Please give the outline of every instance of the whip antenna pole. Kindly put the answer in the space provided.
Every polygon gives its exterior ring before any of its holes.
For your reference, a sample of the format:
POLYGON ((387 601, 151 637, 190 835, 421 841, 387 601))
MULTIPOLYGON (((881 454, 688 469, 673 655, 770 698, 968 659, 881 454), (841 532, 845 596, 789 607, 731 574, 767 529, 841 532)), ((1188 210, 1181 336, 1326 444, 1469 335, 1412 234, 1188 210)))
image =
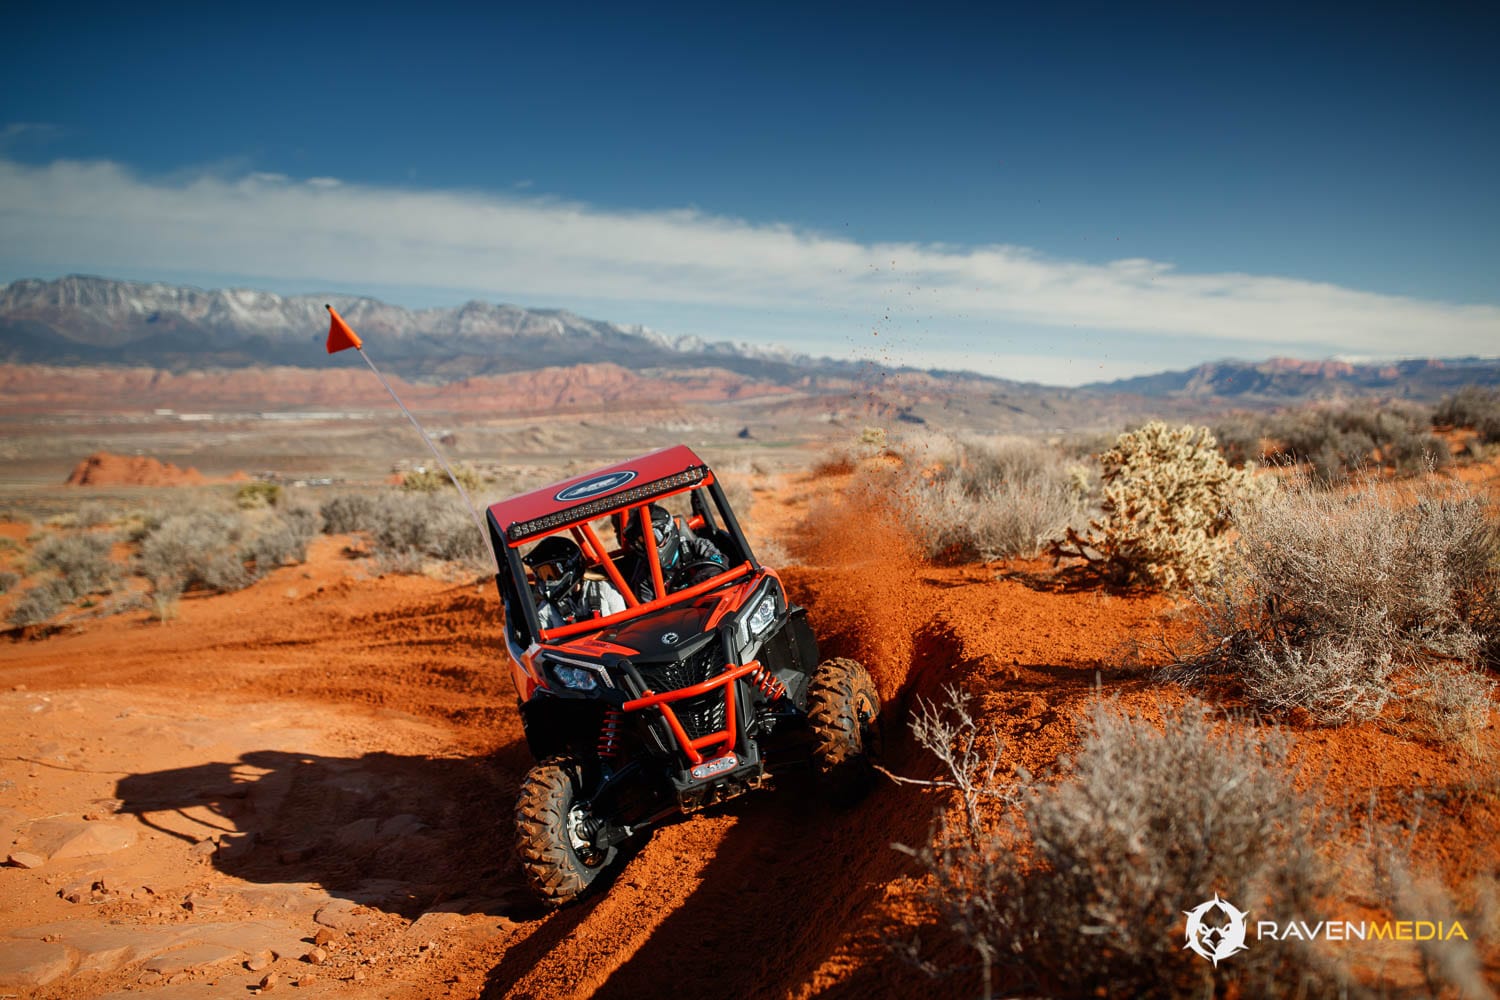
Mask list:
POLYGON ((337 313, 329 303, 324 305, 332 318, 327 347, 330 354, 352 347, 356 350, 414 427, 429 450, 444 470, 458 492, 470 514, 493 563, 495 555, 485 524, 479 512, 454 471, 418 420, 405 405, 391 384, 379 370, 363 349, 362 340, 337 313))

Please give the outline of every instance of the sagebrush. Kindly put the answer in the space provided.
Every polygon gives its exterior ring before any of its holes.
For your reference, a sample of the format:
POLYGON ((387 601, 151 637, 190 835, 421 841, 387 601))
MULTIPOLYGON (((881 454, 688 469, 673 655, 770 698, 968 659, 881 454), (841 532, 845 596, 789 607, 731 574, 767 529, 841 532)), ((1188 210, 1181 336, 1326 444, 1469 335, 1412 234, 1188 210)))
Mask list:
POLYGON ((326 532, 335 533, 365 532, 370 538, 371 552, 384 572, 420 573, 428 560, 456 562, 479 571, 493 571, 488 550, 468 511, 454 492, 388 491, 371 496, 353 495, 332 498, 321 507, 326 532))
MULTIPOLYGON (((912 729, 944 765, 937 785, 960 792, 960 809, 940 811, 931 845, 908 849, 927 874, 927 899, 939 920, 979 957, 985 996, 994 988, 1044 995, 1204 996, 1228 985, 1243 995, 1332 994, 1344 983, 1341 971, 1296 942, 1262 943, 1216 969, 1183 948, 1184 909, 1217 895, 1263 913, 1269 905, 1315 919, 1335 882, 1329 866, 1312 845, 1334 827, 1312 798, 1292 785, 1288 737, 1214 717, 1200 705, 1160 709, 1160 723, 1098 704, 1089 720, 1075 768, 1057 784, 1021 772, 1009 787, 998 777, 1001 748, 994 735, 981 732, 962 695, 952 695, 945 711, 925 703, 912 729)), ((920 943, 902 949, 925 963, 920 943)))
POLYGON ((929 557, 941 562, 961 562, 1036 555, 1049 539, 1065 529, 1082 508, 1086 496, 1087 472, 1067 466, 1056 452, 1042 443, 1021 438, 955 440, 941 453, 902 450, 907 472, 900 488, 913 530, 929 557))
POLYGON ((145 528, 137 561, 138 572, 149 580, 160 605, 168 606, 176 595, 196 588, 220 593, 242 589, 283 564, 305 562, 307 544, 320 528, 321 516, 305 508, 275 508, 233 511, 200 510, 169 515, 145 528))
POLYGON ((1471 428, 1477 431, 1481 440, 1487 443, 1500 442, 1500 388, 1473 386, 1467 386, 1440 402, 1433 411, 1433 424, 1471 428))
POLYGON ((1319 480, 1333 484, 1361 471, 1384 468, 1408 475, 1420 474, 1432 466, 1444 466, 1452 459, 1448 446, 1431 432, 1432 412, 1415 403, 1361 400, 1336 403, 1319 403, 1287 409, 1268 415, 1240 413, 1224 416, 1214 428, 1227 456, 1234 462, 1261 461, 1284 465, 1300 465, 1312 471, 1319 480))
POLYGON ((1500 576, 1500 543, 1485 504, 1461 483, 1430 478, 1403 489, 1366 478, 1356 489, 1339 493, 1325 491, 1306 474, 1290 477, 1273 495, 1235 510, 1239 539, 1223 573, 1200 586, 1194 594, 1196 639, 1170 672, 1191 682, 1212 675, 1232 676, 1259 706, 1276 711, 1302 710, 1322 724, 1354 722, 1378 716, 1392 700, 1406 699, 1439 710, 1439 721, 1427 727, 1453 738, 1487 715, 1490 683, 1477 672, 1496 647, 1496 583, 1500 576))

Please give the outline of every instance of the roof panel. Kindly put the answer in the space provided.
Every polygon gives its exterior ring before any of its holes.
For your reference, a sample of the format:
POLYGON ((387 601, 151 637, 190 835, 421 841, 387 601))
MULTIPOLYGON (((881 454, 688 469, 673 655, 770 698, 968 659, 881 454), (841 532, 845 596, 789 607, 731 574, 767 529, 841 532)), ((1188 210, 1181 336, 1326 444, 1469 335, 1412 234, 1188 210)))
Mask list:
POLYGON ((666 478, 706 464, 686 445, 677 445, 608 466, 515 496, 491 505, 488 509, 498 525, 509 535, 511 526, 568 510, 639 485, 666 478))

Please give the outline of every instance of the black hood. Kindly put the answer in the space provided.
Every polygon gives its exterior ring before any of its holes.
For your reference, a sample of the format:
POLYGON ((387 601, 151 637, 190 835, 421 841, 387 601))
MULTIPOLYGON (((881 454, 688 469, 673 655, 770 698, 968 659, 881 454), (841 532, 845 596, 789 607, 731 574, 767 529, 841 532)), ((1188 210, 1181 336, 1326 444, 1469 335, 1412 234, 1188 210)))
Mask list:
POLYGON ((679 660, 703 645, 702 639, 712 639, 715 633, 704 634, 705 625, 714 608, 688 605, 668 608, 642 618, 633 620, 600 635, 600 639, 635 650, 637 655, 631 658, 647 662, 655 662, 679 660))

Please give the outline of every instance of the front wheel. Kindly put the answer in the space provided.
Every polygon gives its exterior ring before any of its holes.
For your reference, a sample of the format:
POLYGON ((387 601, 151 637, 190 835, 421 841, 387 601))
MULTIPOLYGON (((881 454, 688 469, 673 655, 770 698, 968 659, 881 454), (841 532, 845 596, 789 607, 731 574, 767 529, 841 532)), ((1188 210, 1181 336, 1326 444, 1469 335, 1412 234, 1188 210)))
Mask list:
POLYGON ((813 760, 818 773, 842 795, 853 799, 868 790, 873 780, 873 759, 879 748, 879 697, 874 684, 865 668, 855 660, 837 658, 824 661, 814 672, 807 694, 808 717, 813 738, 813 760))
POLYGON ((569 902, 584 893, 617 856, 616 847, 596 848, 592 843, 593 818, 579 796, 581 769, 571 758, 554 758, 531 768, 522 784, 515 814, 519 860, 530 884, 542 900, 558 904, 569 902))

